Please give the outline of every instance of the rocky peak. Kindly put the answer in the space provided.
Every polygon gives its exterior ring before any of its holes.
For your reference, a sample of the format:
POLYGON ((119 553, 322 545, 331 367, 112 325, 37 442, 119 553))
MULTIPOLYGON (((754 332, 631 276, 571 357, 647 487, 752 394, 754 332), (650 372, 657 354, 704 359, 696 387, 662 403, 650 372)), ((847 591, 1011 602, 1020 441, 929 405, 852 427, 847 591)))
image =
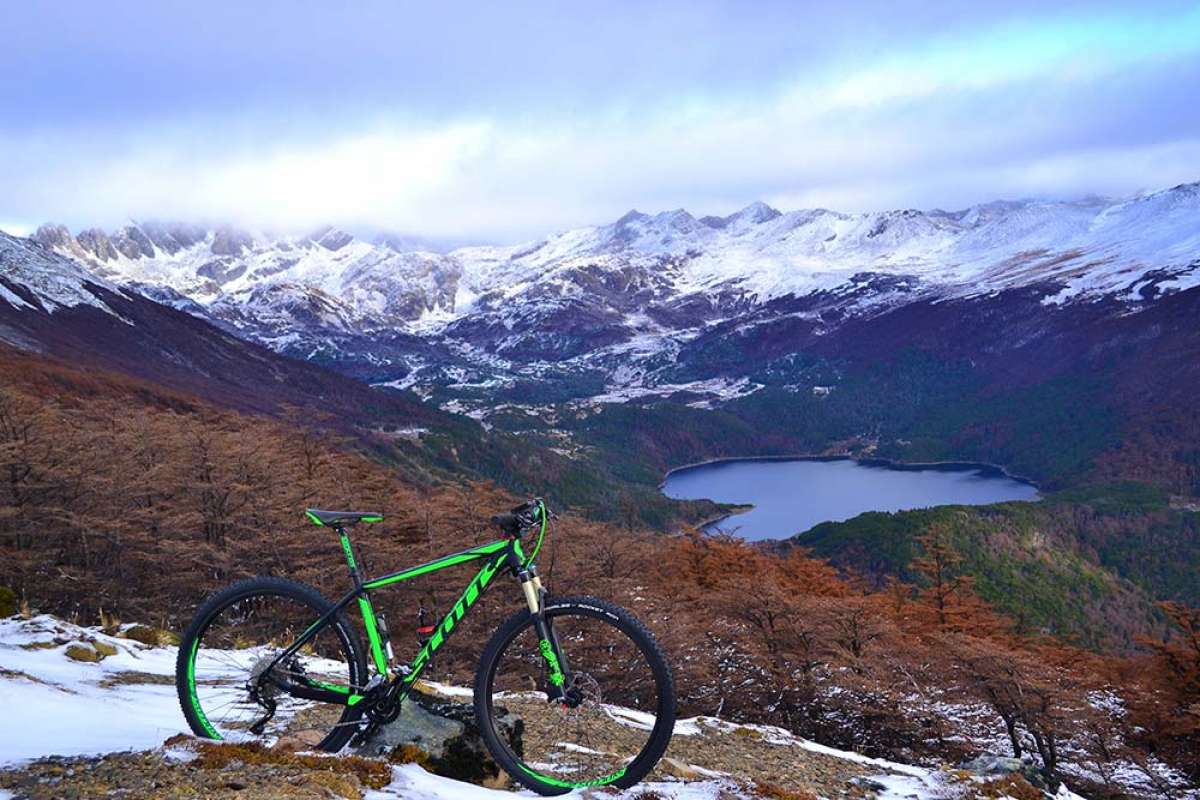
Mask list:
POLYGON ((76 237, 76 241, 88 257, 103 262, 119 259, 119 254, 109 237, 104 231, 97 228, 91 228, 80 232, 76 237))
POLYGON ((169 255, 173 255, 203 240, 206 234, 202 227, 180 223, 148 222, 139 224, 140 229, 158 249, 169 255))
POLYGON ((228 226, 222 226, 215 231, 211 251, 215 255, 238 256, 251 249, 253 242, 253 237, 247 232, 228 226))
POLYGON ((330 251, 337 251, 355 240, 353 236, 332 226, 323 226, 305 238, 310 241, 330 251))
POLYGON ((643 222, 650 219, 649 215, 643 213, 633 209, 628 212, 617 220, 614 225, 618 227, 624 226, 636 222, 643 222))
POLYGON ((65 225, 53 223, 47 223, 40 226, 31 238, 47 248, 59 250, 71 249, 75 245, 75 241, 69 230, 65 225))
POLYGON ((138 226, 130 224, 126 226, 111 237, 112 244, 118 252, 130 259, 147 258, 154 258, 156 254, 154 246, 150 239, 138 226))
POLYGON ((753 224, 760 224, 782 216, 781 212, 761 201, 755 201, 726 219, 730 222, 738 221, 753 224))

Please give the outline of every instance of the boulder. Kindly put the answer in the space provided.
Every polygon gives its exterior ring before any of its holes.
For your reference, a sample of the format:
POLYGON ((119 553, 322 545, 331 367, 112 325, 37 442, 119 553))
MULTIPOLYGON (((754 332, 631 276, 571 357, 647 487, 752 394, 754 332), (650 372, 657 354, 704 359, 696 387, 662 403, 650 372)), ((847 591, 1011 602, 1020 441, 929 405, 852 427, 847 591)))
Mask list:
POLYGON ((1021 758, 1009 757, 985 753, 959 765, 961 769, 983 776, 996 776, 1019 775, 1035 787, 1044 788, 1046 784, 1043 776, 1037 765, 1030 760, 1021 758))
POLYGON ((92 647, 101 658, 118 655, 118 647, 98 640, 91 643, 92 647))
POLYGON ((1021 771, 1026 767, 1026 762, 1019 758, 1001 756, 989 754, 984 754, 965 762, 960 765, 962 769, 981 775, 1003 775, 1021 771))
MULTIPOLYGON (((422 688, 418 685, 405 702, 397 719, 380 727, 357 751, 364 756, 391 756, 406 761, 417 761, 434 773, 458 780, 495 785, 502 773, 488 752, 476 723, 472 704, 454 701, 422 688)), ((503 709, 497 709, 501 716, 503 733, 519 755, 523 723, 503 709)))
POLYGON ((64 654, 69 658, 76 661, 88 663, 97 663, 104 657, 91 647, 84 644, 71 644, 66 649, 64 654))
POLYGON ((140 643, 152 646, 158 646, 161 642, 160 631, 145 625, 134 625, 122 631, 122 636, 140 643))

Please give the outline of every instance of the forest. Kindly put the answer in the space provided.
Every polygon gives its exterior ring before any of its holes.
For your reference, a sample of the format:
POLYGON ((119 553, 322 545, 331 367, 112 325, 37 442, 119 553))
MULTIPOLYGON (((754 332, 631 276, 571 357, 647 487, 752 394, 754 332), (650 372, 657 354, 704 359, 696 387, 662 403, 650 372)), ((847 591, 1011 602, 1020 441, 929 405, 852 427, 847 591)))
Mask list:
MULTIPOLYGON (((1167 798, 1178 793, 1164 766, 1200 782, 1200 611, 1178 602, 1161 604, 1162 630, 1123 655, 1103 654, 1030 629, 983 598, 958 539, 937 516, 913 535, 911 561, 903 580, 860 580, 797 546, 782 555, 729 538, 643 530, 633 514, 617 525, 564 513, 540 560, 550 590, 601 595, 637 610, 668 649, 676 670, 681 712, 780 725, 821 742, 897 759, 951 761, 999 748, 1035 759, 1047 787, 1065 783, 1096 798, 1126 796, 1130 780, 1167 798)), ((346 569, 331 533, 304 521, 305 506, 366 508, 386 514, 385 524, 355 530, 355 544, 368 573, 381 573, 495 537, 486 520, 518 499, 490 483, 424 483, 376 460, 331 425, 298 409, 275 418, 236 412, 135 379, 23 357, 0 363, 0 583, 28 613, 40 609, 88 624, 115 617, 178 631, 204 596, 229 581, 254 574, 290 575, 335 596, 347 587, 346 569)), ((445 611, 466 579, 442 575, 377 594, 400 654, 414 649, 418 607, 445 611)), ((465 682, 486 631, 518 606, 516 592, 501 582, 432 665, 438 677, 465 682)))

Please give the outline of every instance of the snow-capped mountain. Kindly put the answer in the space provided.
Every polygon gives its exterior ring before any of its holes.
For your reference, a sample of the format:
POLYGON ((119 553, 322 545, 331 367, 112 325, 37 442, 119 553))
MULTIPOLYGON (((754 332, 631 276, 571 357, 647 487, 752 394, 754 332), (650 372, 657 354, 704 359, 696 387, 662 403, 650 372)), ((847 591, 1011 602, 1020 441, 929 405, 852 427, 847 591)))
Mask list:
POLYGON ((118 291, 117 287, 77 263, 62 259, 47 258, 47 253, 33 242, 0 232, 0 297, 13 307, 39 310, 52 313, 56 310, 83 305, 95 307, 111 314, 115 313, 106 305, 98 288, 114 292, 118 291))
MULTIPOLYGON (((44 225, 33 238, 46 247, 78 261, 103 280, 128 286, 292 355, 328 362, 371 381, 428 390, 433 386, 482 387, 601 372, 604 386, 589 397, 620 398, 681 387, 669 367, 717 325, 737 322, 742 332, 785 317, 812 322, 819 333, 916 302, 989 297, 1029 289, 1050 314, 1057 307, 1107 300, 1136 311, 1151 300, 1200 286, 1200 184, 1187 184, 1126 200, 992 202, 953 212, 904 210, 852 215, 821 209, 784 213, 758 202, 726 217, 695 217, 683 209, 650 215, 632 211, 609 225, 575 229, 514 246, 461 247, 446 254, 405 250, 405 240, 385 237, 368 242, 328 226, 304 236, 277 236, 225 227, 206 229, 186 224, 132 223, 112 234, 90 229, 73 236, 62 226, 44 225)), ((706 384, 703 391, 730 394, 753 389, 737 374, 724 374, 721 386, 706 384)))
POLYGON ((0 348, 7 352, 9 347, 75 364, 131 376, 235 408, 271 412, 283 404, 310 405, 350 422, 360 408, 371 408, 370 424, 379 424, 378 411, 398 425, 418 426, 445 423, 451 417, 400 393, 381 393, 320 366, 297 361, 196 318, 205 314, 205 308, 172 290, 159 287, 158 292, 112 283, 76 261, 58 254, 38 242, 0 233, 0 348), (154 294, 173 303, 155 302, 154 294), (182 306, 186 314, 168 305, 182 306))
POLYGON ((411 241, 387 236, 368 243, 330 226, 299 237, 273 236, 224 227, 207 230, 186 224, 136 223, 109 234, 93 229, 74 236, 62 225, 43 225, 33 238, 52 249, 86 263, 102 278, 169 287, 204 305, 259 306, 277 291, 286 299, 298 289, 326 296, 341 312, 333 321, 416 321, 437 311, 460 317, 472 311, 479 298, 499 291, 508 297, 561 271, 591 263, 613 268, 652 263, 663 267, 671 289, 678 294, 729 285, 759 301, 838 288, 862 272, 914 277, 931 286, 957 291, 990 291, 1058 279, 1074 293, 1094 294, 1130 288, 1130 277, 1157 269, 1170 273, 1161 290, 1185 288, 1200 282, 1193 261, 1200 250, 1200 186, 1199 182, 1124 201, 1093 199, 1070 202, 993 202, 954 212, 904 210, 850 215, 821 209, 782 213, 760 202, 726 217, 694 217, 683 209, 651 215, 632 211, 610 225, 572 230, 529 243, 502 247, 464 247, 445 254, 403 249, 411 241))

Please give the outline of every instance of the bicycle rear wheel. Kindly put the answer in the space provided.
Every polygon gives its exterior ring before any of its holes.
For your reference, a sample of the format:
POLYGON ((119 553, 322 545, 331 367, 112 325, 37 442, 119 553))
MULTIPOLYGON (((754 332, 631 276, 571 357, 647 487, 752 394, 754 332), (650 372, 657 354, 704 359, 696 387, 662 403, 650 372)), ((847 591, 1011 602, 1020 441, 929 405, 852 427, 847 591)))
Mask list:
POLYGON ((176 682, 180 705, 192 731, 202 737, 336 752, 354 735, 362 715, 361 708, 300 698, 278 689, 277 682, 317 687, 348 696, 365 685, 367 672, 363 650, 345 619, 339 616, 314 636, 296 655, 271 667, 275 658, 333 606, 313 588, 287 579, 262 577, 241 581, 212 596, 197 613, 181 641, 176 670, 176 682), (277 681, 261 679, 265 671, 277 681))
POLYGON ((475 713, 486 743, 496 761, 512 778, 542 795, 562 794, 576 788, 605 785, 626 788, 643 779, 663 755, 673 731, 675 712, 673 678, 661 649, 643 625, 628 612, 606 601, 587 597, 548 599, 543 613, 563 656, 560 666, 566 701, 551 701, 551 676, 540 640, 528 610, 515 615, 496 632, 482 656, 475 682, 475 713), (506 716, 516 716, 523 724, 516 740, 509 739, 501 722, 506 716))

